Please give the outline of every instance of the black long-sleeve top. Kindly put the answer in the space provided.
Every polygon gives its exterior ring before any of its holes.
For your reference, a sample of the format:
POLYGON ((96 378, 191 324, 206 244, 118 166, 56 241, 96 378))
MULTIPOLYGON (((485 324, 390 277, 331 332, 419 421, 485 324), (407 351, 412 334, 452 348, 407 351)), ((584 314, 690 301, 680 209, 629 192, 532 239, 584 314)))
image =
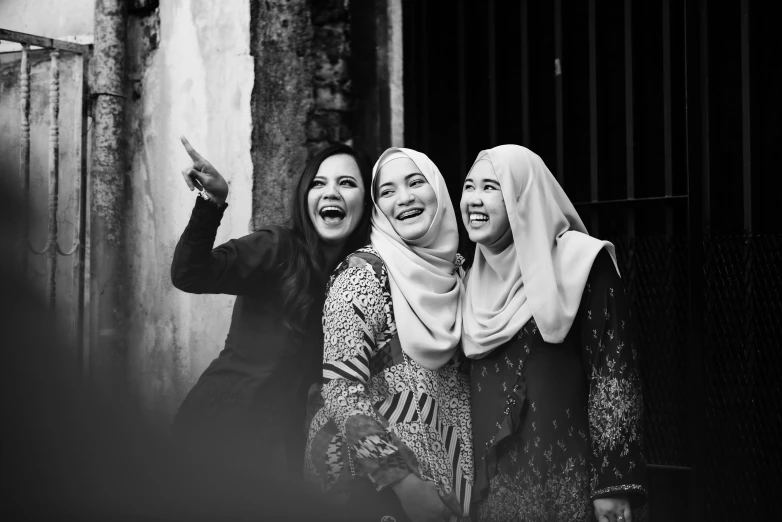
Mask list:
MULTIPOLYGON (((171 268, 172 281, 175 287, 189 293, 223 293, 237 296, 224 349, 204 372, 181 406, 175 421, 175 431, 190 441, 196 440, 202 450, 227 452, 249 465, 261 458, 265 467, 281 466, 291 471, 301 469, 304 447, 304 425, 306 394, 310 384, 318 380, 322 351, 321 317, 322 289, 309 288, 316 300, 308 317, 301 320, 305 333, 297 335, 285 326, 280 285, 282 275, 291 257, 294 241, 299 241, 288 228, 274 226, 267 227, 213 249, 214 240, 225 208, 198 198, 189 223, 176 248, 171 268)), ((313 286, 320 279, 313 276, 313 286)))

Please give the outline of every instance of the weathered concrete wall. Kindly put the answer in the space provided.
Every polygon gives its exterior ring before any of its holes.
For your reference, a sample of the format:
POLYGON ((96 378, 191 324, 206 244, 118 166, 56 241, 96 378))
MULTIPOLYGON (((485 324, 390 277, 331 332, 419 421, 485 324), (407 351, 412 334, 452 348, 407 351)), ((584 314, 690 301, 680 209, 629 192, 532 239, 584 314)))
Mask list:
POLYGON ((52 38, 60 38, 64 36, 84 35, 93 33, 95 0, 1 0, 0 5, 0 28, 52 38))
POLYGON ((253 2, 251 25, 252 35, 251 46, 255 61, 255 87, 253 92, 252 111, 254 124, 252 157, 254 166, 253 206, 253 228, 272 223, 283 223, 289 217, 291 194, 308 157, 335 142, 352 143, 351 116, 354 107, 348 64, 350 52, 349 0, 268 0, 263 2, 253 2))
POLYGON ((128 193, 130 197, 126 236, 129 267, 128 357, 130 380, 145 407, 151 412, 169 418, 201 373, 222 348, 227 333, 234 298, 227 296, 188 295, 171 287, 170 266, 176 244, 189 219, 195 196, 186 187, 180 173, 190 162, 178 139, 180 134, 186 134, 193 146, 215 165, 230 183, 229 206, 218 233, 217 243, 248 233, 251 218, 252 184, 250 99, 253 85, 253 61, 250 55, 249 0, 214 2, 210 0, 164 0, 157 11, 141 17, 131 16, 129 27, 129 73, 132 91, 127 123, 131 157, 128 193))

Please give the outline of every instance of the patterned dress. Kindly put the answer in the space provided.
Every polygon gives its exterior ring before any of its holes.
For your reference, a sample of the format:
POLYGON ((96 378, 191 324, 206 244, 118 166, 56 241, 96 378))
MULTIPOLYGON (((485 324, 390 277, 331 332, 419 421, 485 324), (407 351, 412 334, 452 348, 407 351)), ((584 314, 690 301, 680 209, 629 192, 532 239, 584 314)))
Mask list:
MULTIPOLYGON (((311 393, 311 422, 305 458, 305 475, 336 501, 347 502, 354 477, 367 477, 379 492, 411 473, 435 481, 444 502, 457 511, 468 512, 473 480, 473 464, 468 375, 461 354, 436 371, 426 370, 404 354, 399 343, 386 267, 373 248, 367 247, 357 251, 340 264, 331 278, 323 316, 324 338, 323 384, 318 393, 311 393)), ((460 271, 462 257, 456 261, 460 271)))
POLYGON ((471 369, 471 391, 476 460, 476 482, 473 511, 474 519, 485 521, 594 521, 592 499, 629 495, 635 522, 645 519, 646 483, 646 460, 643 453, 643 405, 633 322, 627 297, 609 255, 604 250, 597 257, 590 273, 576 319, 563 344, 549 344, 543 340, 533 318, 518 333, 516 337, 482 359, 473 361, 471 369))

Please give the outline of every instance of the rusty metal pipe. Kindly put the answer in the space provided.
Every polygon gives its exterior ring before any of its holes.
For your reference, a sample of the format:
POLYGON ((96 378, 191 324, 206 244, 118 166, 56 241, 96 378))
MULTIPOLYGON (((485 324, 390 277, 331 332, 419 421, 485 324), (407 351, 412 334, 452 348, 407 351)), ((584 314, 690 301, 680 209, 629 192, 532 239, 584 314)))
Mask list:
POLYGON ((124 181, 127 170, 126 149, 124 135, 125 109, 125 84, 127 7, 125 0, 97 0, 95 7, 94 72, 92 89, 93 105, 93 134, 90 195, 90 345, 87 362, 90 380, 108 394, 120 390, 126 379, 125 370, 126 352, 123 326, 126 304, 122 297, 122 289, 125 278, 124 263, 123 219, 125 204, 124 181))

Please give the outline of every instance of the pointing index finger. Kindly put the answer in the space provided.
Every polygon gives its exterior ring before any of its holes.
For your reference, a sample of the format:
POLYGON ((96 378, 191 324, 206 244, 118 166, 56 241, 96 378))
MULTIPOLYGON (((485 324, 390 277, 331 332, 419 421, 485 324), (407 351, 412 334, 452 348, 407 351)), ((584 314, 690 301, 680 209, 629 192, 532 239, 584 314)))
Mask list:
POLYGON ((187 152, 193 161, 203 161, 202 157, 190 144, 186 137, 183 134, 180 139, 187 152))

